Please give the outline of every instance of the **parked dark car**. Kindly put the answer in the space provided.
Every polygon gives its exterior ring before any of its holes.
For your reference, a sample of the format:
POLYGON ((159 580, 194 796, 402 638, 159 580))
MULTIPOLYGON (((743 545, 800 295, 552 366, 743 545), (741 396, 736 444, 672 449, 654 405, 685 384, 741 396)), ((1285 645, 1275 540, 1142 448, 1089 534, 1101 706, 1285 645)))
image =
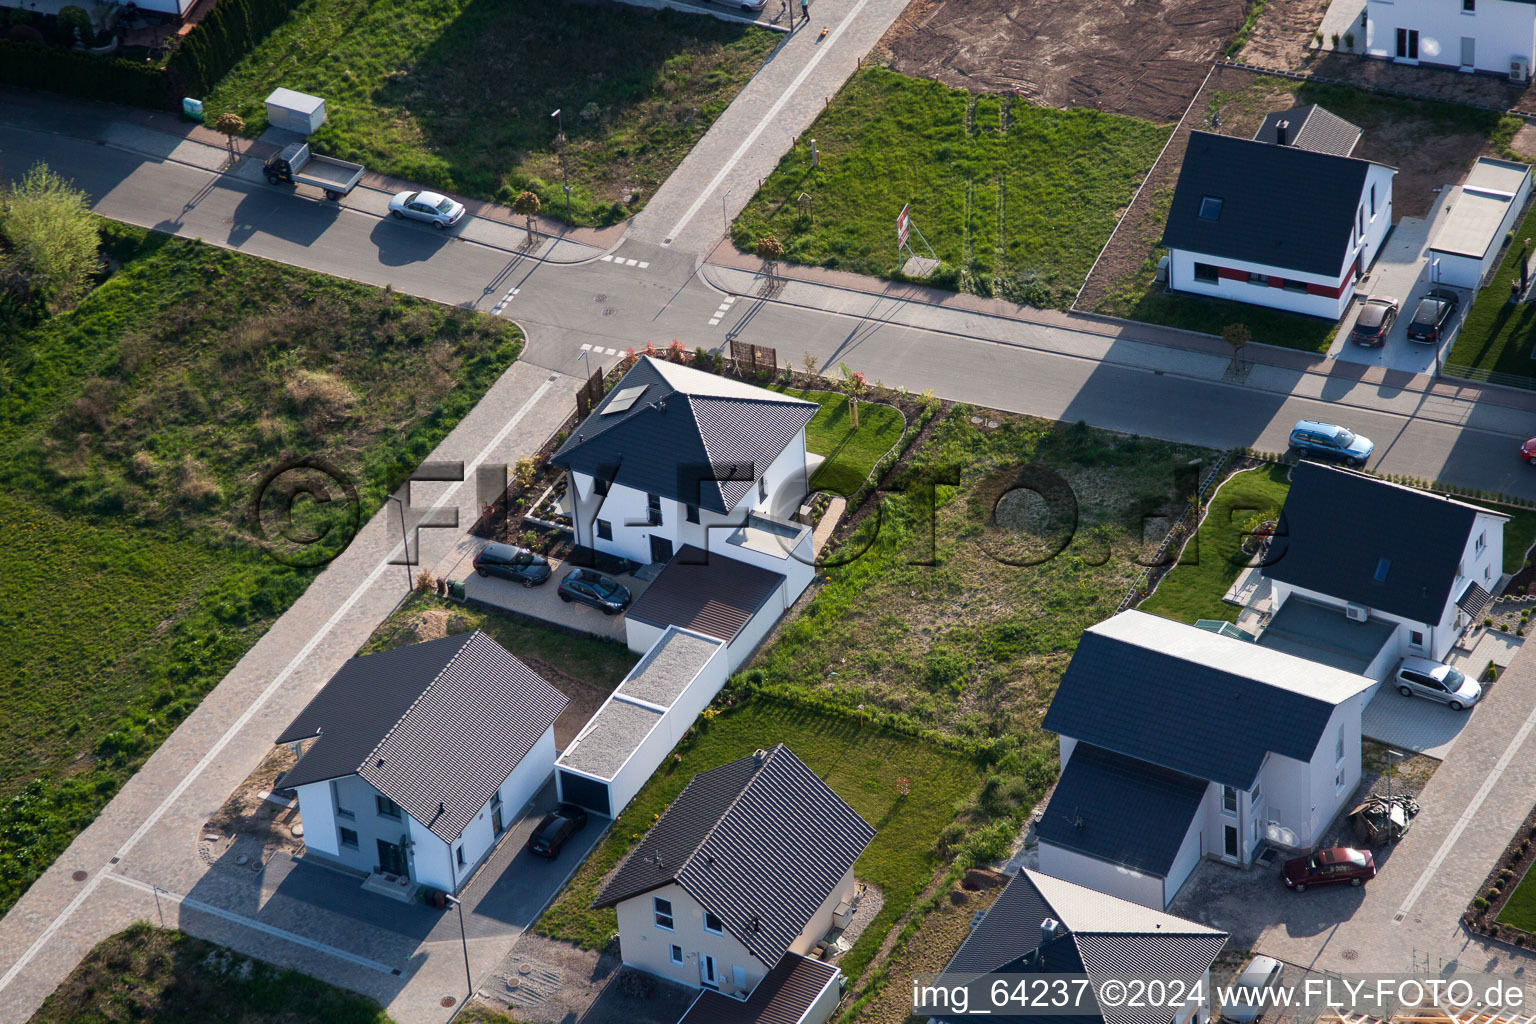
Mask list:
POLYGON ((632 594, 627 588, 608 575, 590 569, 578 568, 565 575, 557 590, 562 601, 586 604, 610 615, 622 612, 632 602, 632 594))
POLYGON ((1432 289, 1419 303, 1407 330, 1408 339, 1416 342, 1433 343, 1441 340, 1456 311, 1459 301, 1458 297, 1452 292, 1440 289, 1432 289))
POLYGON ((1333 848, 1318 851, 1310 856, 1290 860, 1284 865, 1283 878, 1286 886, 1297 892, 1305 891, 1309 886, 1347 884, 1358 887, 1376 875, 1376 867, 1370 852, 1349 848, 1333 848))
POLYGON ((502 543, 489 543, 475 557, 473 563, 475 570, 481 577, 495 576, 521 583, 526 587, 531 587, 544 583, 550 578, 552 571, 546 558, 522 548, 502 543))
POLYGON ((581 808, 571 804, 559 804, 555 811, 546 815, 530 836, 527 847, 534 854, 552 859, 556 857, 572 835, 584 828, 587 823, 587 813, 581 808))
POLYGON ((1379 347, 1383 345, 1398 314, 1398 306, 1396 300, 1387 298, 1372 298, 1365 302, 1351 332, 1351 337, 1354 342, 1366 347, 1379 347))

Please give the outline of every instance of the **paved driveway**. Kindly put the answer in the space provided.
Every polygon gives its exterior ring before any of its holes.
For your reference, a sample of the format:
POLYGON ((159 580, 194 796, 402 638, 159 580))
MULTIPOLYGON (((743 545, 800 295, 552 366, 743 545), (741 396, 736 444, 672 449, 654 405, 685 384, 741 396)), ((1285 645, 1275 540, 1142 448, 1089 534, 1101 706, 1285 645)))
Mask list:
MULTIPOLYGON (((550 581, 532 588, 500 578, 478 576, 472 565, 473 554, 484 545, 477 545, 445 574, 451 581, 464 583, 466 600, 552 623, 564 628, 578 630, 621 643, 626 643, 626 619, 623 614, 607 615, 592 607, 560 601, 557 584, 571 568, 559 559, 550 559, 552 572, 550 581)), ((638 599, 650 583, 629 574, 616 577, 638 599)))
POLYGON ((1459 737, 1480 709, 1481 705, 1459 712, 1437 702, 1422 698, 1401 695, 1388 679, 1363 711, 1362 735, 1401 750, 1409 750, 1445 761, 1459 737))

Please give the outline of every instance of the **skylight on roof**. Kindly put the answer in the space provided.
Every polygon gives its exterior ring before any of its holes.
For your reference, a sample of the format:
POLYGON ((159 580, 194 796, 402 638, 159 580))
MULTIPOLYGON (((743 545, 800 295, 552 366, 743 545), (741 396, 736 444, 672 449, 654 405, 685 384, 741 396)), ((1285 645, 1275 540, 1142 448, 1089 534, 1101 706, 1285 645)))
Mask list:
POLYGON ((647 389, 648 385, 639 385, 622 389, 617 392, 603 411, 604 415, 626 411, 630 409, 647 389))
POLYGON ((1219 220, 1223 203, 1223 199, 1213 196, 1204 196, 1201 202, 1199 216, 1203 219, 1219 220))
POLYGON ((1389 572, 1391 563, 1389 558, 1381 558, 1378 563, 1374 576, 1375 581, 1380 582, 1385 582, 1389 572))

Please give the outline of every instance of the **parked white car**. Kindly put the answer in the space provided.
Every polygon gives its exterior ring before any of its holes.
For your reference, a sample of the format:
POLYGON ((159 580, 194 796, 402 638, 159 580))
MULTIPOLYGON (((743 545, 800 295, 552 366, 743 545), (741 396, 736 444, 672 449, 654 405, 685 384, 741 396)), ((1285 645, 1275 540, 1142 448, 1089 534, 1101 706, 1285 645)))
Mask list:
POLYGON ((1282 964, 1270 956, 1256 956, 1235 980, 1232 989, 1233 998, 1222 1007, 1221 1020, 1233 1024, 1252 1024, 1262 1016, 1273 996, 1274 987, 1279 985, 1282 974, 1282 964))
POLYGON ((465 214, 465 206, 440 194, 424 191, 409 191, 397 194, 389 201, 389 212, 397 219, 416 219, 432 223, 439 230, 445 229, 457 223, 465 214))
POLYGON ((1406 696, 1419 696, 1445 703, 1453 710, 1462 710, 1476 703, 1482 696, 1481 686, 1457 669, 1428 659, 1415 657, 1404 659, 1397 672, 1396 681, 1399 692, 1406 696))

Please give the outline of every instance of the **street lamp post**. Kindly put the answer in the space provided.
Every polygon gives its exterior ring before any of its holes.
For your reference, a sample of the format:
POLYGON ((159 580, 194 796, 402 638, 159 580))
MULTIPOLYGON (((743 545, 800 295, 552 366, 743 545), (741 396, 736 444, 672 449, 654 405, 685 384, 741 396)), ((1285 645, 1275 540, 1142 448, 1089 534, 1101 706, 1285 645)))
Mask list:
POLYGON ((722 210, 723 230, 727 235, 729 232, 729 221, 727 209, 727 200, 733 189, 728 188, 722 195, 722 210))
POLYGON ((468 994, 465 999, 474 997, 474 986, 471 974, 461 900, 450 894, 444 893, 445 899, 457 907, 461 934, 461 942, 463 950, 468 994))
POLYGON ((1391 837, 1392 820, 1391 816, 1392 810, 1392 799, 1391 790, 1394 767, 1394 759, 1401 760, 1405 755, 1397 751, 1389 749, 1386 751, 1387 765, 1387 826, 1389 838, 1391 837))
POLYGON ((409 547, 406 527, 404 502, 397 496, 392 494, 387 496, 389 500, 394 501, 399 507, 402 538, 404 565, 407 576, 407 590, 412 589, 413 583, 411 575, 409 556, 409 547))
POLYGON ((557 134, 558 150, 562 171, 563 190, 565 197, 567 218, 568 224, 571 220, 571 209, 570 198, 571 192, 568 181, 568 176, 565 152, 565 138, 563 130, 563 108, 558 108, 551 116, 557 120, 557 134))

